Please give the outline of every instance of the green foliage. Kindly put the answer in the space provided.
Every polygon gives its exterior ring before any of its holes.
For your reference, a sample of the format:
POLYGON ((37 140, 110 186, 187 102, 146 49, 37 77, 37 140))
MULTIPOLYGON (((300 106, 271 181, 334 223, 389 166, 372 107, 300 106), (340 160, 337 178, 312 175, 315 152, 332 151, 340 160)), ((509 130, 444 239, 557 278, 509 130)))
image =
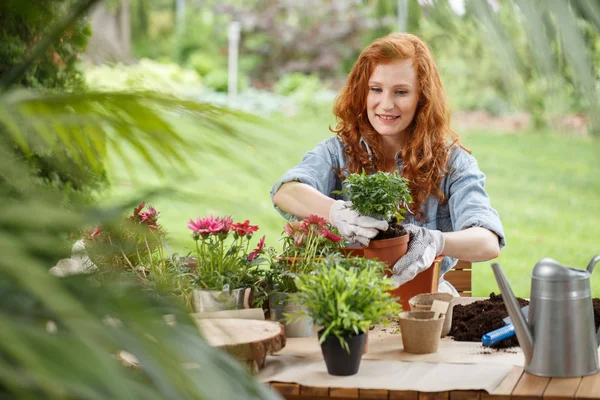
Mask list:
POLYGON ((86 68, 86 84, 90 90, 107 91, 148 91, 176 96, 182 96, 187 92, 201 87, 201 79, 195 71, 183 68, 175 63, 162 63, 147 59, 142 59, 138 63, 131 65, 116 64, 112 65, 91 66, 86 68))
MULTIPOLYGON (((299 292, 292 297, 305 307, 316 324, 324 327, 324 331, 320 339, 321 344, 329 335, 334 335, 339 339, 342 346, 348 351, 348 346, 345 339, 351 336, 366 332, 370 325, 387 321, 387 318, 397 315, 402 310, 396 299, 392 297, 389 291, 394 287, 392 281, 384 277, 383 272, 385 267, 384 263, 359 257, 355 258, 339 258, 331 257, 324 260, 316 266, 315 274, 305 274, 297 277, 297 284, 299 292)), ((300 311, 296 316, 305 314, 300 311)))
POLYGON ((413 201, 408 186, 408 180, 404 178, 396 171, 392 173, 381 171, 369 175, 364 171, 361 173, 349 174, 343 184, 343 190, 335 192, 341 194, 348 195, 350 202, 352 203, 351 208, 361 214, 388 221, 395 217, 398 222, 402 220, 406 211, 406 207, 413 201))
MULTIPOLYGON (((64 239, 69 233, 79 231, 93 221, 100 220, 106 226, 115 219, 114 210, 87 209, 77 208, 77 212, 62 208, 63 196, 49 187, 37 185, 25 161, 11 156, 13 140, 22 144, 43 142, 48 126, 69 134, 56 138, 62 147, 82 143, 83 156, 72 162, 82 166, 104 141, 82 142, 82 136, 111 137, 110 143, 130 144, 128 151, 138 155, 146 153, 181 167, 184 158, 177 154, 180 135, 158 119, 149 119, 166 104, 171 115, 199 115, 203 113, 194 103, 137 94, 42 94, 30 92, 0 94, 0 170, 4 171, 0 185, 0 197, 4 211, 0 220, 0 251, 7 256, 0 259, 0 318, 2 326, 0 345, 0 395, 10 398, 122 398, 125 394, 131 399, 246 398, 262 399, 278 397, 253 378, 247 370, 221 351, 213 348, 203 339, 187 309, 165 297, 144 293, 139 284, 123 274, 117 279, 99 281, 93 277, 73 276, 60 279, 48 273, 48 269, 63 255, 64 239), (136 368, 125 368, 117 358, 123 351, 133 355, 137 361, 136 368), (83 128, 79 130, 63 129, 72 124, 83 128), (169 314, 174 324, 165 322, 164 314, 169 314)), ((225 109, 212 108, 198 122, 209 122, 220 135, 207 135, 202 142, 206 151, 214 151, 221 145, 228 147, 243 144, 237 133, 227 129, 220 119, 229 118, 225 109)), ((152 285, 157 288, 163 287, 163 281, 157 278, 152 285)))
MULTIPOLYGON (((214 69, 207 74, 204 78, 203 82, 206 87, 211 88, 218 92, 228 92, 228 71, 225 69, 214 69)), ((246 76, 242 75, 238 75, 238 91, 243 90, 248 87, 248 81, 246 76)))
MULTIPOLYGON (((76 0, 40 0, 30 4, 15 0, 3 0, 0 5, 0 71, 1 77, 10 71, 26 57, 48 31, 48 27, 56 23, 74 4, 76 0)), ((16 86, 37 88, 62 89, 73 89, 83 87, 83 76, 79 67, 79 57, 86 47, 88 38, 91 33, 89 26, 85 20, 78 20, 63 33, 58 41, 51 46, 20 79, 12 84, 16 86)))

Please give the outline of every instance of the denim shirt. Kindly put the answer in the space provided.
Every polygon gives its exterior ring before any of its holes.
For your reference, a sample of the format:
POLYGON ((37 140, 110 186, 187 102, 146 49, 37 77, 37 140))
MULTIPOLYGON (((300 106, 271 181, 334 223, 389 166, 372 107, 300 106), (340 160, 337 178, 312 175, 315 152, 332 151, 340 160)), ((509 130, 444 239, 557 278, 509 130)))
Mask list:
MULTIPOLYGON (((448 201, 442 202, 432 194, 422 207, 425 216, 424 220, 415 220, 414 214, 406 213, 405 222, 430 229, 445 232, 459 231, 471 227, 483 227, 493 232, 498 236, 500 248, 505 246, 505 237, 502 224, 496 210, 491 206, 489 198, 484 188, 485 176, 480 170, 474 157, 458 146, 453 146, 450 151, 450 155, 448 163, 449 173, 442 178, 440 187, 448 201)), ((334 136, 321 142, 312 150, 304 154, 301 163, 284 173, 271 189, 271 199, 283 184, 292 181, 297 181, 311 186, 331 198, 349 200, 339 195, 333 195, 332 191, 342 189, 342 181, 335 171, 345 165, 344 145, 338 137, 334 136)), ((456 264, 457 259, 445 256, 442 262, 441 275, 445 273, 456 264)), ((289 220, 296 218, 275 206, 276 210, 289 220)), ((397 158, 398 169, 402 170, 403 162, 397 158)), ((361 141, 367 152, 371 153, 365 142, 361 141)))

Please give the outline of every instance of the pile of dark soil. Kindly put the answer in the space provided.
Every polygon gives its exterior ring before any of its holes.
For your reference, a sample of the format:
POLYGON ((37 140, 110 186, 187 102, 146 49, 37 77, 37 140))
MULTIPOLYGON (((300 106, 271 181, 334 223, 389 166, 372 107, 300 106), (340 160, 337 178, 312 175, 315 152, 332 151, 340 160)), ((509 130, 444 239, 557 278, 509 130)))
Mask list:
MULTIPOLYGON (((482 335, 499 328, 503 327, 506 323, 502 320, 508 316, 501 294, 491 293, 489 299, 477 301, 468 305, 456 305, 453 310, 452 325, 449 335, 453 337, 455 341, 463 341, 480 342, 482 335)), ((491 347, 497 349, 518 346, 518 341, 516 335, 512 337, 495 344, 491 347)), ((600 298, 594 298, 593 301, 595 324, 597 330, 600 325, 600 298)), ((518 297, 518 301, 521 307, 527 305, 528 301, 518 297)))

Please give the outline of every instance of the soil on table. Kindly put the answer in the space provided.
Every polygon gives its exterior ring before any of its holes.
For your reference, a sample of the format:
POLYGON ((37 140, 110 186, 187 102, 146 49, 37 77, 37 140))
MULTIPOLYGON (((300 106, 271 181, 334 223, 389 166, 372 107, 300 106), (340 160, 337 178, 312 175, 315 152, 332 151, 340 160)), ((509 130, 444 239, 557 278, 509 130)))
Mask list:
POLYGON ((377 234, 373 240, 378 240, 389 239, 398 237, 406 235, 407 233, 404 227, 396 222, 395 217, 390 224, 389 222, 388 229, 385 231, 381 231, 377 234))
MULTIPOLYGON (((467 305, 456 305, 453 309, 453 313, 451 330, 449 334, 457 341, 461 341, 480 342, 483 335, 489 332, 502 327, 506 324, 503 320, 508 316, 501 294, 491 293, 489 299, 477 301, 467 305)), ((491 346, 494 349, 502 349, 519 345, 516 335, 491 346)), ((600 326, 600 298, 593 298, 594 317, 596 329, 600 326)), ((530 303, 522 298, 516 298, 522 307, 530 303)))

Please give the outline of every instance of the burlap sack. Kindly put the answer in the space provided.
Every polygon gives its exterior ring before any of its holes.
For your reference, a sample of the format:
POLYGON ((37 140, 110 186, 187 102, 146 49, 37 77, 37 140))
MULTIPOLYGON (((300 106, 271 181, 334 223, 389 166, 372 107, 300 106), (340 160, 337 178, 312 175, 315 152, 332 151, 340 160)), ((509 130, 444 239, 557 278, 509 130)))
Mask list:
POLYGON ((445 316, 445 320, 440 337, 445 337, 450 332, 452 323, 452 316, 455 297, 448 293, 424 293, 413 297, 409 300, 409 304, 411 311, 429 311, 434 300, 449 302, 449 306, 445 316))
POLYGON ((404 350, 411 353, 420 354, 435 353, 437 351, 443 325, 445 319, 443 315, 437 319, 433 319, 434 311, 410 311, 400 313, 400 327, 404 350))

